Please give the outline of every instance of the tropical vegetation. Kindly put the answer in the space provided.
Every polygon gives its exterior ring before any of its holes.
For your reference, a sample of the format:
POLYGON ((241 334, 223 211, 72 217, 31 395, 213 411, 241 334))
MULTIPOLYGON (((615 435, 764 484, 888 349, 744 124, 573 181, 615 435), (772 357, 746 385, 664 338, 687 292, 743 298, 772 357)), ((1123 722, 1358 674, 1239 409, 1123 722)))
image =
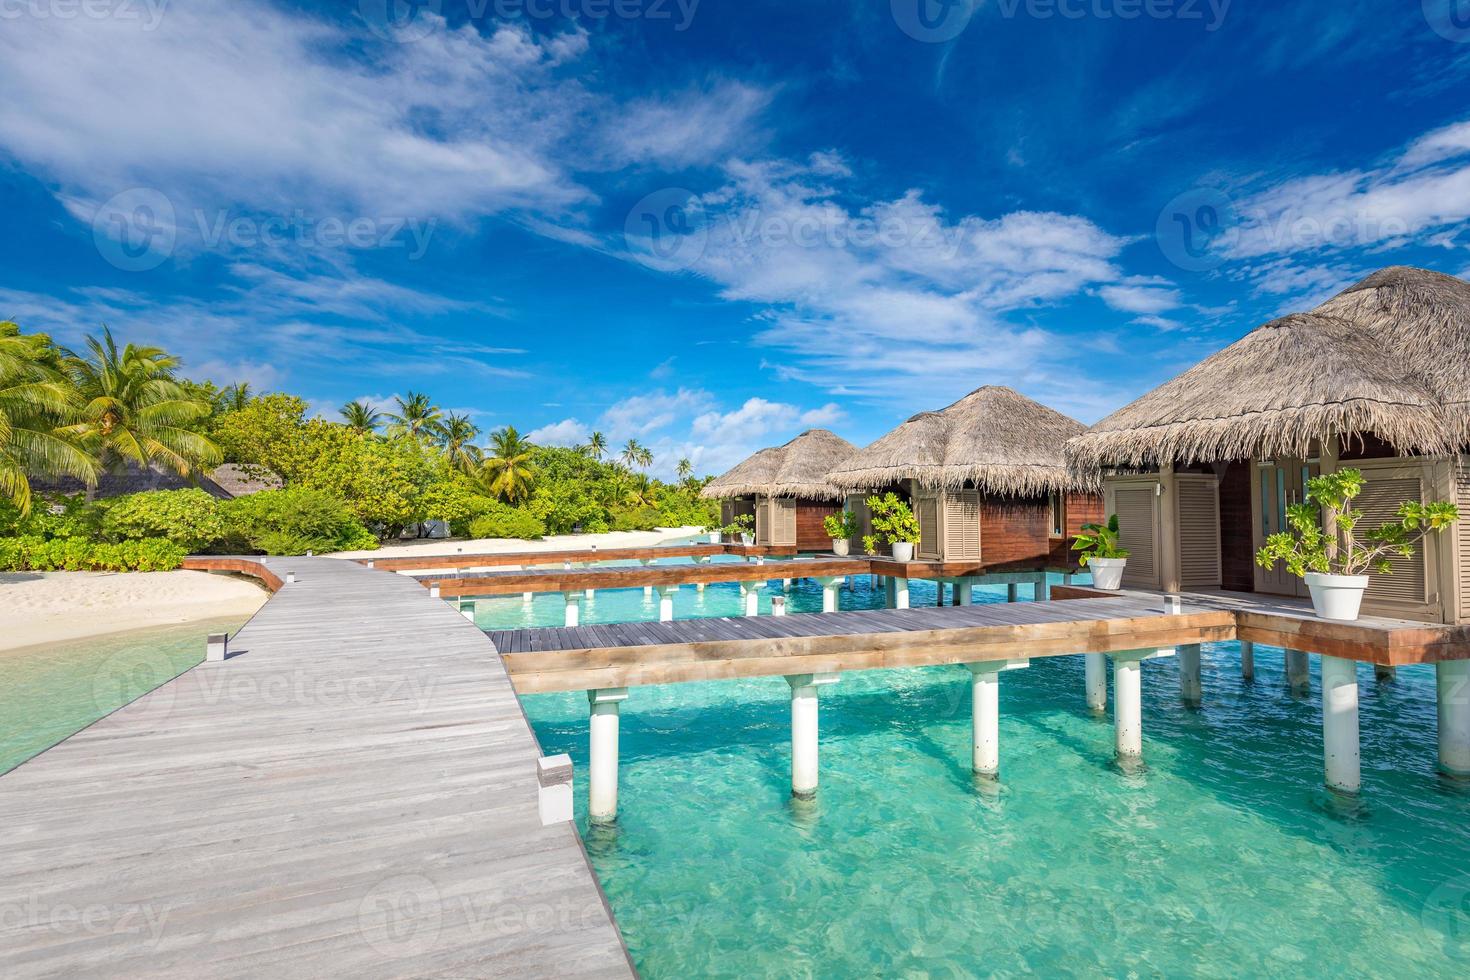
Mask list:
POLYGON ((921 539, 919 524, 909 504, 892 491, 880 496, 876 495, 867 498, 866 503, 872 515, 872 526, 876 534, 888 544, 908 543, 917 545, 921 539))
POLYGON ((1127 559, 1131 553, 1120 546, 1120 527, 1117 515, 1113 513, 1104 524, 1090 523, 1083 524, 1071 548, 1081 553, 1078 558, 1079 566, 1085 567, 1093 560, 1127 559))

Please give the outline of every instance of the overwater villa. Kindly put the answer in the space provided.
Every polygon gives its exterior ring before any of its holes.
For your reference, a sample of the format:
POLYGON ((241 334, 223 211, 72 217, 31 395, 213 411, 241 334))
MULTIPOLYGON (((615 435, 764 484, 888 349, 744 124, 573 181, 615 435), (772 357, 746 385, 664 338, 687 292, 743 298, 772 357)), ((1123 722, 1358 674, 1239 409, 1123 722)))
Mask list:
MULTIPOLYGON (((1268 322, 1179 376, 1110 415, 1068 445, 1067 454, 1076 472, 1102 472, 1107 511, 1119 516, 1121 544, 1130 553, 1123 581, 1129 587, 1169 590, 1217 589, 1291 596, 1305 596, 1303 581, 1279 567, 1263 569, 1253 558, 1268 536, 1286 528, 1287 506, 1302 501, 1307 479, 1348 465, 1362 471, 1367 483, 1354 503, 1370 527, 1392 520, 1401 501, 1450 500, 1470 513, 1470 469, 1465 452, 1470 442, 1470 283, 1443 274, 1407 266, 1379 271, 1313 309, 1268 322)), ((1470 526, 1462 519, 1448 535, 1429 537, 1411 557, 1391 557, 1392 574, 1373 574, 1362 608, 1371 614, 1442 623, 1470 623, 1470 526)))
POLYGON ((826 429, 809 429, 781 446, 764 448, 708 484, 701 493, 704 498, 721 500, 722 523, 728 526, 746 514, 754 519, 754 542, 760 546, 789 547, 799 551, 825 551, 831 547, 831 539, 823 527, 824 518, 842 510, 845 491, 825 479, 829 470, 857 451, 857 447, 826 429))
POLYGON ((915 558, 946 562, 973 560, 991 566, 1016 563, 1067 564, 1068 540, 1086 523, 1100 519, 1103 504, 1089 478, 1069 472, 1063 454, 1064 443, 1086 430, 1084 425, 1005 386, 984 386, 942 410, 917 414, 861 451, 851 455, 829 473, 826 479, 848 493, 848 506, 863 515, 862 501, 870 494, 894 491, 910 499, 921 530, 915 558))

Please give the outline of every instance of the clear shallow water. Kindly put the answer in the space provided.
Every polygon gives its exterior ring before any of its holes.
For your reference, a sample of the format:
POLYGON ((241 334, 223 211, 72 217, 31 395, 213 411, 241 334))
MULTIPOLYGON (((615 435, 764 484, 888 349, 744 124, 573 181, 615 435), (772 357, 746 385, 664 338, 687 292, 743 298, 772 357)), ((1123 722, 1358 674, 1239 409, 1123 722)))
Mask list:
POLYGON ((237 630, 243 621, 239 617, 102 636, 0 653, 0 775, 201 662, 208 634, 237 630))
POLYGON ((1431 668, 1403 669, 1389 686, 1360 670, 1365 805, 1343 808, 1322 789, 1319 684, 1306 699, 1286 693, 1280 652, 1258 646, 1256 683, 1241 682, 1235 643, 1204 650, 1205 705, 1198 711, 1180 705, 1175 660, 1145 664, 1145 771, 1127 776, 1112 766, 1112 723, 1085 710, 1081 658, 1040 659, 1002 679, 1001 783, 977 783, 969 772, 969 683, 963 667, 850 673, 822 693, 822 787, 814 804, 789 799, 789 698, 781 678, 635 689, 623 707, 619 825, 611 831, 585 826, 587 704, 584 694, 540 695, 522 699, 547 753, 570 752, 578 767, 578 817, 594 863, 640 970, 648 977, 958 975, 979 973, 1273 975, 1465 975, 1470 969, 1470 794, 1435 775, 1434 677, 1431 668))

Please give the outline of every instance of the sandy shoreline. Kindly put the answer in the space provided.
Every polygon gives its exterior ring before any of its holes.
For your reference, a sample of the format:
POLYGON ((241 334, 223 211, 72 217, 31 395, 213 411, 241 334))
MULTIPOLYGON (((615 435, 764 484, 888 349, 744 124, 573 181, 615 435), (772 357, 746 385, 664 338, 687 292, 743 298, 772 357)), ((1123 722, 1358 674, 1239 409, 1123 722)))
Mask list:
POLYGON ((337 553, 331 557, 356 558, 399 556, 463 554, 500 554, 518 552, 539 552, 582 549, 595 545, 601 548, 644 547, 691 536, 704 531, 698 527, 685 527, 642 532, 615 532, 592 534, 554 536, 538 541, 515 539, 436 539, 415 540, 386 543, 375 551, 358 551, 337 553))
POLYGON ((0 574, 0 651, 106 635, 126 631, 237 616, 243 620, 257 611, 270 595, 264 588, 245 578, 182 570, 170 572, 134 573, 66 572, 0 574))

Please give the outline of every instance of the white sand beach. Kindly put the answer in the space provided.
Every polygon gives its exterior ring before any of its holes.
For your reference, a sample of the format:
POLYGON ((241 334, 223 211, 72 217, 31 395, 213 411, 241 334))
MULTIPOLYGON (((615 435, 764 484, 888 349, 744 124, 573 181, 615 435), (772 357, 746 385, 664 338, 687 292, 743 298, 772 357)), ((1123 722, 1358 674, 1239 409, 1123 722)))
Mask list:
POLYGON ((425 555, 480 554, 495 554, 586 549, 595 545, 600 549, 652 546, 702 533, 704 528, 691 526, 642 532, 612 532, 608 533, 554 536, 535 541, 516 539, 432 539, 410 540, 385 543, 377 551, 357 551, 337 553, 331 557, 356 558, 425 555))
POLYGON ((270 595, 266 589, 250 580, 240 577, 183 570, 151 573, 63 572, 0 574, 0 651, 144 628, 235 616, 245 618, 255 613, 270 595))

